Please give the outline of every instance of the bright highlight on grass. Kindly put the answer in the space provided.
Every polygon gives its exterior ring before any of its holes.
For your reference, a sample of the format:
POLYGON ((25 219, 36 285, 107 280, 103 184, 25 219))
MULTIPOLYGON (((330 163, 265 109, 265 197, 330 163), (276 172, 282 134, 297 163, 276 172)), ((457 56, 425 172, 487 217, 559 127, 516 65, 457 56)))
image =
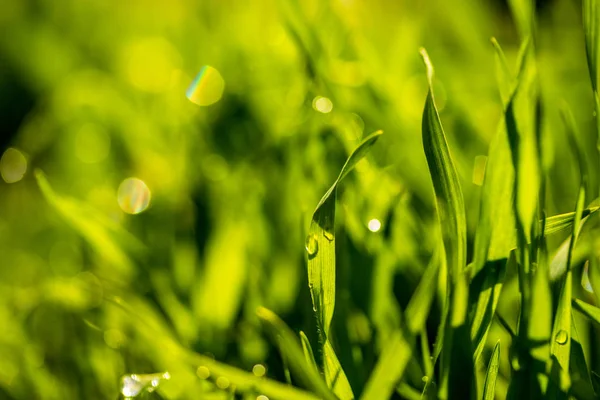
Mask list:
POLYGON ((368 223, 367 225, 369 230, 372 232, 378 232, 381 228, 382 224, 381 223, 378 219, 371 219, 368 223))
POLYGON ((137 178, 127 178, 120 184, 117 195, 119 205, 123 211, 129 214, 138 214, 146 210, 150 204, 151 196, 151 192, 145 182, 137 178))
POLYGON ((187 99, 200 106, 209 106, 219 101, 222 97, 225 85, 224 80, 218 70, 211 66, 207 65, 202 68, 188 88, 186 92, 187 99))
POLYGON ((6 183, 15 183, 21 180, 24 176, 27 170, 27 160, 21 151, 20 151, 15 148, 8 148, 4 153, 0 161, 0 174, 6 183))

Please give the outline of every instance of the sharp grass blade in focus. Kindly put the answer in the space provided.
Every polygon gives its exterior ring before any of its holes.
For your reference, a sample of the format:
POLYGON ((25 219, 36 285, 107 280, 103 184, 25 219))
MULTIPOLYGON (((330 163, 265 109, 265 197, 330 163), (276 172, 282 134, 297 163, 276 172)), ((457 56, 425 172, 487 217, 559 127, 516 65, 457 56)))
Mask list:
POLYGON ((433 81, 434 69, 426 50, 422 48, 421 53, 426 67, 429 87, 422 118, 422 132, 423 146, 433 184, 436 201, 436 208, 442 234, 443 249, 445 257, 442 261, 446 267, 448 290, 445 309, 449 312, 442 314, 443 331, 436 339, 435 360, 441 351, 441 344, 448 349, 450 356, 443 359, 441 370, 441 396, 451 398, 468 397, 471 389, 472 353, 469 335, 465 335, 468 300, 468 291, 464 270, 466 266, 466 218, 463 194, 435 103, 433 92, 433 81), (465 362, 461 376, 451 367, 465 362))
POLYGON ((488 366, 484 386, 483 396, 483 400, 494 400, 495 396, 495 390, 496 382, 498 374, 500 357, 500 342, 498 341, 494 347, 488 366))
POLYGON ((300 331, 300 337, 303 351, 308 365, 312 366, 317 373, 318 371, 318 367, 314 357, 314 354, 308 338, 304 332, 300 331))
POLYGON ((335 394, 343 400, 354 398, 350 385, 334 352, 328 337, 335 304, 336 267, 335 262, 335 214, 337 186, 342 180, 367 153, 381 135, 382 131, 377 131, 363 140, 348 158, 336 180, 319 202, 313 215, 305 245, 308 257, 308 279, 312 302, 316 314, 323 355, 323 369, 327 384, 331 387, 335 394))
MULTIPOLYGON (((546 223, 544 231, 544 235, 550 235, 572 226, 573 222, 574 222, 575 212, 566 213, 553 216, 546 219, 546 223)), ((581 218, 584 219, 589 216, 595 213, 600 207, 595 206, 587 208, 582 211, 581 218)), ((584 221, 580 224, 583 225, 584 221)))

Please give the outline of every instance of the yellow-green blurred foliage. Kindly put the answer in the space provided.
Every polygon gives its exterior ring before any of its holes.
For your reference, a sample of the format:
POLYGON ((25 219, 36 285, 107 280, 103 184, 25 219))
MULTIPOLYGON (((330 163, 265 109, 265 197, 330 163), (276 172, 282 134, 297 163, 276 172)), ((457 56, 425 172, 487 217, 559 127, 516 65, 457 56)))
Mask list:
MULTIPOLYGON (((338 300, 333 328, 342 351, 339 358, 358 394, 373 365, 378 343, 397 322, 432 253, 437 233, 433 194, 421 142, 421 115, 428 84, 417 48, 425 45, 436 66, 436 99, 465 195, 470 242, 477 222, 484 156, 503 113, 490 38, 497 37, 513 66, 520 40, 508 7, 503 1, 273 0, 171 0, 1 0, 0 5, 0 113, 4 120, 0 191, 0 398, 37 399, 117 398, 122 374, 169 371, 172 378, 158 389, 163 398, 195 399, 212 388, 197 378, 196 369, 168 346, 172 339, 183 346, 250 371, 255 364, 266 364, 268 376, 285 380, 276 347, 263 336, 254 312, 260 304, 277 312, 296 330, 302 329, 316 338, 306 275, 304 240, 314 207, 336 177, 348 153, 369 133, 380 128, 386 132, 369 156, 341 186, 338 198, 338 300), (205 65, 213 68, 202 78, 205 92, 190 102, 185 92, 205 65)), ((564 99, 573 109, 591 169, 595 156, 591 91, 586 66, 579 1, 558 0, 539 3, 537 48, 543 103, 544 164, 549 166, 547 210, 551 214, 572 211, 578 184, 578 169, 557 110, 564 99)), ((515 296, 499 304, 504 316, 516 319, 515 296)), ((590 174, 590 185, 598 187, 598 174, 590 174)), ((501 359, 501 373, 508 372, 507 360, 501 359)), ((505 290, 517 292, 514 278, 505 290)), ((499 380, 498 391, 506 390, 506 383, 499 380)))

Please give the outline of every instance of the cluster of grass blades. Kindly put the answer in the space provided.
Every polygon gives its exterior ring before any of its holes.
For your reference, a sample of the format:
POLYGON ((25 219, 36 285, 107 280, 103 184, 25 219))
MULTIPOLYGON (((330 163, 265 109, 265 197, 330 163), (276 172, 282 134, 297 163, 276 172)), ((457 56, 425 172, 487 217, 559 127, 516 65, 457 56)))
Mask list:
MULTIPOLYGON (((573 286, 576 247, 584 225, 599 208, 590 200, 599 194, 589 192, 587 170, 580 162, 581 182, 573 212, 546 217, 545 199, 547 168, 544 164, 540 123, 540 96, 532 4, 516 1, 511 2, 523 40, 514 75, 496 39, 492 40, 498 69, 499 88, 503 104, 503 116, 490 146, 480 200, 480 216, 469 254, 465 203, 459 177, 436 104, 434 93, 434 67, 425 49, 421 50, 429 86, 422 117, 423 148, 430 174, 437 217, 435 248, 415 290, 401 313, 401 321, 378 345, 377 362, 364 383, 354 382, 346 372, 338 352, 343 351, 332 330, 336 301, 336 203, 338 186, 382 136, 381 130, 367 136, 348 157, 337 178, 321 199, 313 213, 304 243, 310 296, 316 323, 315 335, 294 332, 271 310, 259 306, 255 315, 279 352, 288 382, 283 383, 230 366, 185 349, 168 331, 162 331, 158 322, 139 321, 148 336, 159 335, 172 353, 197 369, 199 375, 234 396, 238 392, 262 399, 380 400, 394 397, 432 399, 494 399, 500 374, 501 357, 510 357, 510 376, 504 378, 509 399, 572 398, 586 400, 600 397, 600 376, 590 369, 577 333, 575 310, 595 324, 600 324, 600 308, 574 297, 573 286), (519 312, 517 321, 506 321, 498 312, 498 306, 508 274, 517 275, 519 312), (565 230, 571 233, 555 255, 548 254, 547 238, 565 230), (501 326, 510 338, 505 343, 489 337, 493 323, 501 326), (404 378, 409 370, 422 374, 422 384, 419 388, 407 383, 404 378), (429 341, 427 323, 433 319, 437 323, 435 340, 429 341), (436 300, 441 306, 440 315, 432 316, 436 300), (553 284, 558 294, 553 296, 553 284)), ((105 223, 100 235, 90 225, 84 206, 55 194, 43 174, 37 173, 37 181, 46 199, 87 240, 119 265, 126 274, 132 267, 126 257, 110 237, 127 234, 105 223)), ((597 1, 584 0, 584 24, 587 55, 596 109, 600 113, 597 87, 600 14, 597 1)), ((575 159, 582 160, 584 156, 568 106, 564 106, 562 115, 575 159)), ((596 254, 588 254, 590 283, 595 295, 600 296, 600 264, 596 254)), ((106 292, 104 296, 134 318, 140 318, 126 300, 114 298, 106 292)), ((155 375, 125 379, 140 388, 154 386, 155 375)), ((137 249, 137 241, 128 237, 131 246, 137 249)))

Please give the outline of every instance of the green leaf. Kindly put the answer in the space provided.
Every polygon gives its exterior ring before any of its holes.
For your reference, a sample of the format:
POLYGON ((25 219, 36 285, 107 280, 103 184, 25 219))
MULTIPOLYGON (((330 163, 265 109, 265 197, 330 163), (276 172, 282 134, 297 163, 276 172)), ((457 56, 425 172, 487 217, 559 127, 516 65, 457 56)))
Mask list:
POLYGON ((512 74, 509 67, 504 53, 496 38, 492 37, 491 42, 495 49, 496 71, 497 81, 499 90, 501 97, 502 103, 505 104, 508 102, 514 81, 512 74))
POLYGON ((335 216, 335 207, 337 187, 341 181, 367 153, 381 135, 382 131, 377 131, 364 139, 348 158, 336 180, 319 202, 313 215, 305 245, 308 256, 308 279, 313 307, 316 313, 322 347, 324 362, 323 368, 328 385, 334 385, 334 393, 343 400, 353 397, 352 390, 329 341, 328 337, 335 304, 335 234, 334 230, 335 216))
POLYGON ((492 324, 503 284, 504 278, 508 263, 512 263, 510 269, 516 268, 516 256, 514 250, 510 255, 509 259, 500 260, 488 262, 485 267, 471 283, 470 288, 472 294, 477 296, 477 300, 474 313, 471 319, 471 330, 470 335, 475 348, 473 356, 473 362, 476 362, 484 348, 489 330, 492 324))
POLYGON ((571 110, 566 102, 563 102, 561 109, 561 117, 567 131, 567 136, 574 155, 579 166, 580 175, 585 181, 589 175, 586 160, 586 153, 580 139, 580 134, 571 110))
POLYGON ((562 370, 569 371, 569 365, 571 349, 571 329, 572 313, 571 309, 572 287, 572 278, 571 263, 573 251, 578 235, 581 217, 583 211, 585 195, 585 190, 581 186, 577 201, 575 218, 571 238, 567 263, 567 272, 564 278, 553 328, 551 344, 551 354, 555 356, 562 370))
POLYGON ((392 335, 388 343, 382 348, 381 355, 365 387, 365 389, 361 397, 362 400, 376 400, 389 399, 399 381, 402 377, 408 363, 412 356, 412 350, 411 346, 406 340, 401 330, 396 330, 392 335))
POLYGON ((495 346, 491 357, 489 362, 484 385, 483 400, 494 400, 495 396, 495 386, 499 368, 500 350, 500 341, 498 341, 495 346))
POLYGON ((586 52, 589 72, 594 92, 598 93, 598 77, 599 73, 598 66, 598 51, 600 44, 600 14, 598 0, 583 0, 582 4, 583 8, 582 12, 583 16, 583 20, 585 41, 586 52))
POLYGON ((257 315, 269 334, 280 346, 281 351, 285 352, 285 357, 289 365, 293 377, 317 395, 328 400, 337 400, 336 396, 331 392, 319 374, 307 361, 301 346, 296 336, 285 324, 279 317, 269 310, 263 307, 259 307, 256 311, 257 315))
POLYGON ((510 8, 517 27, 522 38, 523 37, 529 37, 534 30, 535 4, 534 0, 509 0, 510 8))

